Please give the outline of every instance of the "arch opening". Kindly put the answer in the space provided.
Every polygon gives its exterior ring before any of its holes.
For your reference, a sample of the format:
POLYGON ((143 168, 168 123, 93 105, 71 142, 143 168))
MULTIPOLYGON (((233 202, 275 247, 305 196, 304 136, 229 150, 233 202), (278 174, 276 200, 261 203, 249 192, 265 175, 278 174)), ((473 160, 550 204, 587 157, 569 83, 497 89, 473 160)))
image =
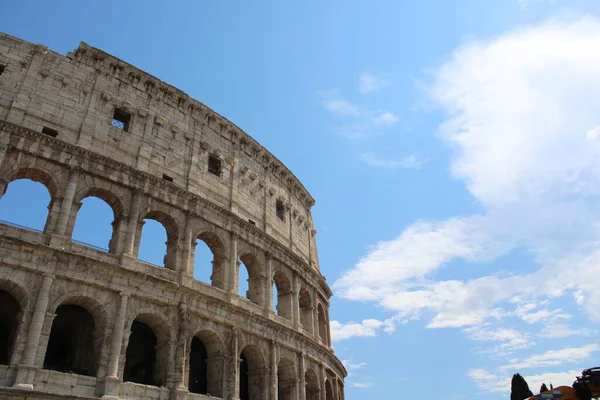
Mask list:
POLYGON ((305 372, 305 384, 306 400, 319 400, 319 385, 317 376, 315 372, 311 369, 310 369, 305 372))
POLYGON ((304 329, 305 329, 311 333, 313 332, 313 314, 312 303, 310 295, 306 288, 301 288, 299 292, 300 322, 304 329))
POLYGON ((247 253, 240 257, 241 264, 238 272, 239 274, 239 292, 240 296, 244 297, 253 303, 258 305, 262 305, 263 299, 263 281, 260 263, 256 255, 247 253), (247 289, 244 294, 243 290, 244 286, 242 281, 244 269, 247 271, 247 289), (244 268, 241 268, 243 264, 244 268))
POLYGON ((37 180, 29 178, 18 178, 9 183, 6 188, 0 199, 0 220, 19 227, 40 232, 46 232, 48 228, 50 211, 53 206, 53 199, 49 187, 43 183, 43 180, 37 180))
POLYGON ((127 381, 141 384, 158 386, 160 382, 157 378, 156 363, 156 349, 158 341, 154 332, 149 326, 142 322, 135 320, 132 324, 128 344, 126 351, 126 359, 123 376, 123 381, 127 381))
POLYGON ((49 338, 44 361, 44 369, 57 370, 55 371, 91 376, 95 376, 97 371, 96 350, 99 344, 95 342, 96 327, 93 316, 83 307, 70 304, 59 306, 56 310, 49 338))
POLYGON ((262 394, 266 392, 266 389, 261 375, 264 371, 264 360, 258 347, 252 345, 244 348, 240 354, 239 385, 240 400, 250 400, 259 399, 262 394))
POLYGON ((9 365, 11 360, 19 321, 19 317, 21 310, 19 302, 9 293, 0 289, 0 365, 9 365))
POLYGON ((207 394, 208 373, 207 362, 208 356, 206 347, 201 339, 197 337, 194 337, 190 346, 189 377, 189 382, 188 386, 191 393, 203 394, 207 394))
POLYGON ((143 219, 138 226, 138 230, 136 247, 138 248, 138 259, 144 262, 174 270, 176 264, 178 236, 178 229, 174 219, 167 215, 161 212, 149 212, 143 219), (164 245, 158 244, 164 241, 164 245))
POLYGON ((286 274, 281 271, 277 271, 273 276, 273 285, 275 288, 273 294, 275 309, 278 315, 289 320, 292 320, 292 290, 290 282, 286 274))
POLYGON ((72 240, 79 243, 105 252, 116 253, 116 234, 119 227, 116 215, 108 202, 101 198, 96 196, 89 196, 81 200, 76 213, 72 236, 72 240))
POLYGON ((277 372, 278 400, 294 400, 295 387, 296 385, 295 369, 293 361, 288 358, 281 358, 277 366, 277 372))
POLYGON ((328 344, 328 338, 327 334, 328 328, 327 322, 324 309, 323 308, 322 304, 319 303, 317 308, 318 316, 319 332, 319 336, 321 340, 324 344, 328 344))
POLYGON ((327 379, 325 385, 325 399, 328 400, 334 400, 334 393, 332 385, 329 379, 327 379))
POLYGON ((206 232, 197 236, 192 244, 194 265, 193 268, 193 277, 197 280, 221 289, 225 289, 225 274, 226 262, 225 247, 219 238, 214 233, 206 232))

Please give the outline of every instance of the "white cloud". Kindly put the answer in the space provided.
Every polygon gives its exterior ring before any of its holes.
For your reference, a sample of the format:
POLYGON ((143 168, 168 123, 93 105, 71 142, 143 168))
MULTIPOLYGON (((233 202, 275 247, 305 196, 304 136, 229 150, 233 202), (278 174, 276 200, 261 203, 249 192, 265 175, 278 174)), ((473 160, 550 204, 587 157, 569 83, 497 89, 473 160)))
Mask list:
POLYGON ((571 329, 570 327, 563 323, 552 321, 545 326, 540 333, 539 336, 543 338, 548 338, 552 339, 569 337, 572 336, 581 336, 588 337, 593 335, 596 333, 594 330, 586 328, 578 329, 571 329))
POLYGON ((385 78, 374 76, 376 75, 366 72, 365 72, 360 75, 359 80, 359 89, 362 94, 367 94, 384 87, 388 85, 389 81, 385 78))
POLYGON ((399 159, 389 160, 378 156, 373 153, 365 153, 360 156, 360 161, 368 165, 381 168, 388 169, 402 168, 407 169, 420 169, 426 160, 418 158, 416 155, 412 154, 403 158, 399 159))
MULTIPOLYGON (((600 90, 600 22, 589 18, 573 22, 551 22, 531 28, 508 33, 496 39, 469 44, 458 49, 447 62, 438 69, 430 93, 448 116, 440 129, 440 138, 452 146, 451 173, 463 182, 482 210, 480 215, 455 217, 442 221, 418 221, 404 230, 397 238, 379 243, 369 249, 366 255, 333 285, 339 295, 352 300, 375 301, 396 314, 397 322, 407 318, 427 318, 429 328, 474 326, 515 315, 506 304, 518 297, 523 305, 572 294, 591 318, 600 321, 600 281, 597 276, 600 254, 600 144, 599 136, 600 116, 597 109, 600 90), (529 273, 512 273, 519 265, 506 265, 502 273, 487 269, 486 263, 517 248, 525 249, 539 266, 529 273), (467 280, 436 280, 436 272, 456 259, 473 263, 474 278, 467 280)), ((529 323, 568 318, 568 314, 555 310, 532 310, 522 312, 522 318, 529 323)))
POLYGON ((535 343, 527 333, 513 329, 505 328, 491 328, 487 326, 471 326, 463 330, 471 340, 483 342, 499 342, 501 343, 481 353, 492 353, 498 355, 507 355, 517 350, 521 350, 535 345, 535 343))
POLYGON ((321 103, 326 110, 333 114, 340 115, 350 116, 354 116, 359 115, 360 111, 359 107, 355 105, 344 99, 336 99, 334 100, 323 100, 321 103))
POLYGON ((376 336, 377 332, 386 326, 386 322, 373 319, 366 319, 359 323, 355 323, 351 322, 346 324, 342 324, 337 321, 331 321, 330 324, 331 336, 332 342, 347 339, 354 337, 369 337, 376 336))
MULTIPOLYGON (((475 382, 479 388, 487 392, 499 392, 508 393, 510 390, 512 376, 503 375, 499 376, 484 369, 470 369, 467 374, 471 380, 475 382)), ((577 370, 571 370, 563 372, 547 372, 539 374, 527 375, 522 374, 533 393, 545 382, 548 386, 551 382, 555 387, 564 385, 568 386, 572 384, 576 376, 580 374, 581 369, 577 370)))
POLYGON ((376 116, 374 119, 374 122, 379 125, 392 125, 396 124, 399 120, 399 117, 395 114, 393 113, 388 111, 384 111, 376 116))
POLYGON ((600 345, 596 344, 591 344, 586 346, 578 347, 566 348, 558 350, 553 350, 540 354, 528 356, 526 359, 520 361, 516 361, 506 365, 502 366, 502 369, 515 371, 523 369, 557 366, 562 364, 582 361, 590 358, 591 354, 600 350, 600 345))
POLYGON ((369 382, 354 382, 353 381, 352 386, 357 388, 364 389, 372 387, 372 384, 369 382))

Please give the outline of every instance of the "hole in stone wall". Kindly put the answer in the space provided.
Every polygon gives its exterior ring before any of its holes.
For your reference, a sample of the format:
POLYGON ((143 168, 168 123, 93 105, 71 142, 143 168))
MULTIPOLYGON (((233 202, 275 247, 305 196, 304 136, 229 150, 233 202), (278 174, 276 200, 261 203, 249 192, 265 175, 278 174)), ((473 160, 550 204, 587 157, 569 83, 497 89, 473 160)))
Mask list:
POLYGON ((0 75, 2 75, 4 73, 6 66, 1 64, 0 65, 0 75))
POLYGON ((285 220, 285 205, 279 200, 277 200, 276 203, 276 214, 279 219, 283 221, 285 220))
POLYGON ((81 202, 83 204, 77 213, 72 236, 73 240, 82 244, 90 246, 102 251, 108 251, 109 249, 111 240, 116 229, 114 213, 112 209, 106 201, 94 196, 84 198, 81 202))
POLYGON ((149 385, 156 385, 155 374, 156 351, 157 339, 152 329, 142 322, 134 321, 131 327, 131 332, 126 352, 126 361, 122 380, 131 382, 149 385))
POLYGON ((242 262, 242 264, 240 264, 239 271, 239 290, 238 292, 240 296, 249 299, 249 278, 248 269, 246 265, 242 262))
POLYGON ((213 265, 214 256, 209 246, 201 239, 197 239, 196 243, 195 251, 194 266, 193 275, 194 279, 211 285, 211 280, 213 265))
POLYGON ((68 372, 82 375, 93 376, 96 374, 96 361, 95 346, 93 340, 93 336, 95 328, 94 320, 92 316, 85 308, 74 305, 63 305, 57 308, 55 317, 52 326, 44 362, 44 369, 56 370, 62 372, 68 372))
POLYGON ((40 232, 44 230, 48 216, 49 210, 52 204, 49 190, 44 184, 28 179, 18 179, 8 184, 6 192, 0 200, 0 220, 12 224, 29 229, 35 230, 40 232))
POLYGON ((294 396, 296 381, 295 371, 293 362, 288 358, 281 358, 277 366, 277 373, 278 377, 277 381, 278 389, 278 400, 293 400, 294 396))
POLYGON ((205 346, 201 339, 194 337, 191 344, 190 353, 189 382, 189 391, 192 393, 203 394, 207 394, 207 351, 205 346))
POLYGON ((131 119, 131 114, 124 110, 119 108, 115 108, 112 121, 112 126, 125 131, 129 132, 130 125, 131 119))
POLYGON ((283 271, 278 271, 273 275, 274 293, 273 295, 275 308, 277 315, 290 320, 292 319, 292 298, 291 285, 287 276, 283 271))
POLYGON ((58 131, 54 129, 47 127, 44 126, 42 129, 42 133, 46 135, 50 136, 54 138, 58 136, 58 131))
POLYGON ((221 176, 222 170, 222 163, 221 159, 216 156, 212 155, 209 155, 208 164, 208 171, 213 174, 219 176, 221 176))
POLYGON ((248 222, 253 225, 256 226, 256 222, 254 220, 250 219, 249 218, 248 222))
POLYGON ((248 365, 248 360, 243 353, 240 358, 241 360, 240 364, 239 377, 239 392, 240 400, 250 400, 249 376, 248 365))
POLYGON ((144 262, 163 267, 165 266, 165 258, 167 251, 167 232, 165 227, 158 221, 151 219, 144 219, 144 223, 140 240, 138 259, 144 262))
POLYGON ((319 386, 318 379, 315 372, 309 369, 305 374, 306 396, 306 400, 319 400, 319 386))
POLYGON ((14 344, 14 340, 16 335, 18 322, 18 316, 20 312, 20 307, 16 299, 6 291, 0 290, 0 365, 9 365, 14 344))
POLYGON ((170 182, 173 182, 173 178, 165 174, 163 174, 162 177, 162 179, 170 182))

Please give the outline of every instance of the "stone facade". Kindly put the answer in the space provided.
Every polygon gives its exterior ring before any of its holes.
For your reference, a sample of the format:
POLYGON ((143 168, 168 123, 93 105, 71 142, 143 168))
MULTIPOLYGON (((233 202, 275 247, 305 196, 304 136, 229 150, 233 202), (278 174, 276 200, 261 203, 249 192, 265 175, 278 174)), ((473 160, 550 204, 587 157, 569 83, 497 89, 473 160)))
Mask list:
POLYGON ((102 51, 83 43, 66 57, 40 46, 0 33, 0 195, 5 193, 10 182, 26 178, 44 184, 52 197, 43 233, 0 222, 0 351, 0 399, 200 399, 343 400, 345 369, 332 351, 329 328, 329 300, 332 294, 320 272, 311 211, 314 200, 295 176, 269 152, 232 123, 179 90, 102 51), (114 212, 113 232, 107 253, 70 240, 82 199, 92 196, 105 200, 114 212), (137 260, 144 219, 155 219, 165 227, 168 239, 163 268, 137 260), (205 242, 213 253, 211 285, 193 280, 194 250, 197 239, 205 242), (237 295, 241 264, 249 271, 247 298, 237 295), (273 283, 277 288, 277 311, 273 310, 273 283))

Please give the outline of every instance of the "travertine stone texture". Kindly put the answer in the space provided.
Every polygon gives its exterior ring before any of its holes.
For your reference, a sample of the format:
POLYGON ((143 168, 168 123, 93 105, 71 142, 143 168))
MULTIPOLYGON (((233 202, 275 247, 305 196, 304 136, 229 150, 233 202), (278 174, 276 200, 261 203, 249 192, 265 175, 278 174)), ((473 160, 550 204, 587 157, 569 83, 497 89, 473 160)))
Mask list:
POLYGON ((280 161, 238 127, 178 89, 84 42, 73 52, 64 56, 38 45, 0 33, 0 197, 12 181, 24 178, 43 183, 52 197, 43 233, 0 222, 0 296, 1 314, 10 321, 6 365, 0 365, 0 399, 201 399, 206 398, 292 400, 343 400, 346 371, 332 351, 329 326, 329 300, 332 294, 319 268, 311 210, 314 200, 300 182, 280 161), (88 343, 73 335, 72 346, 84 346, 74 354, 88 367, 83 374, 49 366, 55 331, 66 306, 75 306, 93 320, 88 343), (82 199, 93 195, 107 202, 114 211, 113 233, 107 253, 70 240, 82 199), (155 219, 165 226, 168 238, 163 268, 136 260, 144 219, 155 219), (146 326, 155 336, 153 371, 131 372, 128 361, 132 326, 146 326), (195 240, 203 240, 213 252, 211 285, 193 279, 195 240), (240 265, 247 267, 250 285, 246 298, 238 295, 240 265), (192 394, 190 376, 201 366, 205 387, 192 394), (124 375, 149 373, 153 384, 128 382, 124 375), (194 364, 194 343, 200 340, 205 348, 200 363, 194 364), (272 284, 276 284, 278 299, 273 299, 272 284))

